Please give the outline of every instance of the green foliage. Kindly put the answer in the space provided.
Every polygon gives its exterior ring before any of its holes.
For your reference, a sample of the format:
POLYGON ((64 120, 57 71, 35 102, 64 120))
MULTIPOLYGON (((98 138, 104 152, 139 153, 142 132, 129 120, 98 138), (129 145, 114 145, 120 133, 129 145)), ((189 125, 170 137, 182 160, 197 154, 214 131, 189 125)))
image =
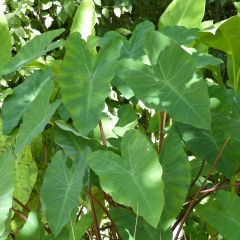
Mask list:
POLYGON ((0 240, 51 240, 110 239, 137 240, 218 239, 235 240, 239 239, 240 213, 239 191, 240 179, 240 145, 239 42, 239 4, 231 1, 189 0, 142 1, 128 0, 81 0, 52 1, 14 0, 1 1, 0 10, 0 127, 2 131, 0 138, 0 240))

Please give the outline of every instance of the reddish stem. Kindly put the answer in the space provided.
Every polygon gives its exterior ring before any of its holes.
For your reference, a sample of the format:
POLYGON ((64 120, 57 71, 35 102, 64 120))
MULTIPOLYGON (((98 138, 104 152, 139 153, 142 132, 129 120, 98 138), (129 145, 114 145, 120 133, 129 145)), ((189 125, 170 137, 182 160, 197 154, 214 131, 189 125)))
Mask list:
POLYGON ((27 217, 26 217, 16 209, 15 208, 11 208, 17 216, 23 220, 23 221, 27 222, 28 218, 27 220, 27 217))
POLYGON ((162 149, 163 144, 164 140, 164 131, 166 120, 166 112, 161 112, 161 116, 160 131, 159 143, 158 150, 158 155, 159 155, 162 149))
POLYGON ((207 161, 203 160, 200 168, 198 173, 192 182, 190 186, 189 190, 191 190, 200 176, 205 165, 205 162, 207 161))
POLYGON ((104 132, 101 120, 99 122, 99 127, 101 136, 102 142, 104 146, 107 146, 107 144, 104 132))
POLYGON ((88 196, 89 194, 89 196, 91 208, 92 217, 93 221, 93 225, 96 237, 96 240, 101 240, 101 237, 99 225, 97 219, 96 212, 93 200, 92 192, 91 187, 91 183, 89 179, 88 196))

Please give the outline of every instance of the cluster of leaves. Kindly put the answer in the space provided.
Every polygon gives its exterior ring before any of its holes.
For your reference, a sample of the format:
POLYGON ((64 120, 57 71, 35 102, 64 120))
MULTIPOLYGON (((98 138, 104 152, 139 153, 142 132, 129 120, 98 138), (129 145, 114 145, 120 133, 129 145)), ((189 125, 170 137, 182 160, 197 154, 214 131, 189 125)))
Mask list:
MULTIPOLYGON (((79 3, 74 1, 22 1, 7 1, 0 10, 0 69, 1 83, 0 188, 0 240, 65 239, 73 240, 80 239, 163 239, 215 239, 238 240, 240 233, 240 201, 238 196, 240 179, 240 131, 240 65, 239 60, 240 18, 238 14, 220 22, 204 21, 206 0, 173 0, 159 18, 157 31, 153 22, 139 18, 133 23, 140 22, 134 29, 119 28, 115 31, 107 31, 104 27, 108 21, 114 21, 113 13, 117 19, 123 13, 130 14, 136 1, 102 1, 83 0, 79 3), (209 53, 213 48, 222 52, 227 63, 209 53), (224 64, 228 74, 223 75, 221 70, 224 64)), ((236 11, 240 11, 240 4, 236 2, 236 11)))

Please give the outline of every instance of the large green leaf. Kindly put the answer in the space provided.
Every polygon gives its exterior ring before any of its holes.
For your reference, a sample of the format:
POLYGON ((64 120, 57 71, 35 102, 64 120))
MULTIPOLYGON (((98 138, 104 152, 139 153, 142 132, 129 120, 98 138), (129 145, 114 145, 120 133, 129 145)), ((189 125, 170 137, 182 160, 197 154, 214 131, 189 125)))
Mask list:
POLYGON ((48 88, 51 80, 51 70, 49 69, 45 71, 39 71, 35 72, 31 75, 21 84, 17 86, 14 90, 13 94, 7 97, 4 101, 2 110, 3 116, 3 134, 9 134, 12 130, 18 123, 22 117, 24 113, 31 105, 34 100, 38 98, 39 94, 44 90, 48 88))
POLYGON ((31 143, 33 139, 39 135, 44 129, 44 128, 47 124, 57 109, 61 102, 58 100, 51 104, 49 104, 49 100, 52 90, 50 83, 49 85, 44 88, 37 99, 35 99, 31 105, 24 114, 23 118, 23 122, 20 126, 19 128, 19 132, 16 139, 16 144, 15 151, 17 152, 21 151, 23 147, 31 143))
POLYGON ((160 225, 162 229, 167 230, 171 226, 178 215, 183 204, 186 198, 191 180, 191 169, 189 161, 185 153, 181 142, 177 134, 172 131, 165 140, 163 149, 160 155, 160 162, 162 166, 163 170, 163 174, 162 178, 164 183, 164 192, 165 204, 161 218, 160 225))
POLYGON ((1 73, 2 74, 8 74, 15 71, 19 69, 25 65, 38 58, 50 50, 52 50, 52 47, 48 48, 54 38, 58 37, 61 33, 63 33, 64 29, 57 29, 59 30, 54 30, 43 33, 42 34, 35 37, 30 41, 26 43, 12 59, 4 68, 1 73))
POLYGON ((240 201, 239 197, 229 192, 224 191, 220 191, 215 195, 211 196, 211 198, 203 204, 198 205, 196 209, 197 210, 197 214, 209 224, 215 228, 225 239, 230 240, 238 240, 240 235, 240 201))
POLYGON ((203 42, 209 46, 223 51, 227 53, 230 57, 232 64, 232 66, 233 76, 229 75, 229 79, 233 85, 235 90, 238 90, 240 87, 240 47, 238 43, 239 43, 240 37, 240 31, 239 26, 240 22, 240 18, 237 14, 237 16, 230 17, 230 18, 226 20, 221 22, 212 28, 206 30, 199 33, 200 39, 203 42))
POLYGON ((69 220, 70 215, 73 208, 77 206, 80 193, 82 189, 82 185, 83 179, 87 166, 85 160, 89 151, 86 150, 79 156, 75 160, 71 168, 68 168, 67 163, 66 164, 67 159, 64 155, 63 152, 59 151, 55 154, 51 162, 48 167, 44 177, 44 181, 40 191, 41 200, 49 225, 55 236, 57 236, 69 220))
POLYGON ((7 21, 3 12, 0 5, 0 31, 1 35, 0 40, 0 72, 2 69, 11 58, 11 40, 9 31, 7 21))
POLYGON ((26 146, 23 150, 23 151, 17 154, 15 158, 14 177, 14 197, 24 204, 26 204, 32 191, 34 185, 37 177, 37 172, 38 172, 36 164, 34 158, 32 157, 31 148, 30 146, 26 146))
POLYGON ((95 10, 95 5, 93 1, 91 0, 82 0, 80 4, 74 17, 70 32, 70 33, 79 32, 81 35, 82 39, 87 40, 88 36, 92 35, 94 32, 94 26, 96 22, 97 18, 95 10), (87 18, 87 22, 86 20, 87 18))
POLYGON ((197 0, 199 1, 191 0, 184 0, 186 1, 178 0, 173 0, 169 5, 165 11, 161 16, 159 20, 159 28, 169 26, 175 25, 184 26, 188 28, 195 28, 200 26, 203 17, 205 12, 205 6, 206 0, 197 0))
POLYGON ((164 232, 160 229, 156 229, 146 222, 142 217, 138 216, 133 213, 121 208, 111 208, 110 210, 110 214, 113 221, 116 225, 119 232, 123 240, 124 239, 128 239, 128 231, 133 237, 134 235, 136 240, 170 240, 172 239, 172 235, 171 230, 164 232))
POLYGON ((110 193, 114 200, 124 205, 132 207, 135 212, 141 216, 148 222, 155 227, 158 225, 164 204, 162 173, 162 169, 158 159, 157 154, 148 141, 141 132, 135 130, 127 131, 123 137, 121 147, 122 157, 119 156, 109 151, 98 151, 89 155, 88 162, 90 166, 100 178, 101 185, 105 192, 110 193))
POLYGON ((92 150, 96 150, 100 148, 102 146, 98 142, 92 139, 87 139, 80 136, 75 135, 74 133, 70 131, 66 131, 58 127, 55 127, 54 129, 54 133, 55 143, 62 147, 67 155, 72 159, 75 159, 86 147, 90 147, 92 150))
POLYGON ((7 220, 10 208, 12 207, 13 184, 13 170, 14 168, 13 155, 11 151, 9 151, 5 153, 0 153, 0 173, 1 177, 0 186, 0 237, 1 237, 5 230, 5 221, 7 220))
MULTIPOLYGON (((209 162, 210 165, 212 165, 216 158, 223 144, 228 137, 224 132, 219 129, 213 128, 212 131, 208 131, 201 129, 195 128, 191 126, 183 124, 178 123, 177 128, 183 140, 186 144, 189 150, 197 157, 201 159, 204 159, 209 162)), ((220 159, 216 167, 219 171, 223 173, 226 177, 231 178, 238 169, 239 169, 240 165, 239 160, 240 156, 239 147, 240 142, 234 139, 230 139, 222 154, 220 159)))
POLYGON ((146 106, 153 108, 159 111, 167 111, 174 120, 193 125, 193 126, 206 129, 210 129, 211 119, 209 98, 207 92, 207 86, 203 79, 196 72, 195 62, 190 55, 174 42, 162 34, 157 32, 151 32, 146 39, 145 47, 151 62, 152 66, 145 65, 139 61, 135 61, 132 59, 122 60, 121 66, 122 68, 119 72, 119 74, 123 80, 127 82, 127 83, 134 92, 136 97, 143 101, 146 106), (156 42, 158 45, 152 44, 156 42))
POLYGON ((85 135, 96 126, 101 117, 101 113, 104 107, 105 100, 109 94, 110 90, 109 84, 113 77, 114 73, 114 64, 115 60, 118 56, 112 54, 110 50, 119 44, 114 42, 102 49, 95 55, 89 51, 84 40, 81 39, 80 34, 74 33, 70 35, 67 41, 67 49, 62 66, 61 67, 60 80, 62 99, 73 120, 75 126, 81 134, 85 135))

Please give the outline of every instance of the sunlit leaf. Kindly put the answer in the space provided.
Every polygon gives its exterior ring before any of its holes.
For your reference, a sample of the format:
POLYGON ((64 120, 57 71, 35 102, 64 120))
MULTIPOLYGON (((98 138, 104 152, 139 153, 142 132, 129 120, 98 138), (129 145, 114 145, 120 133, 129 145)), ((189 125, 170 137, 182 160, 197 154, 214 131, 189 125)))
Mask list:
POLYGON ((122 157, 119 156, 109 151, 98 151, 89 155, 88 160, 89 165, 96 173, 99 176, 101 185, 105 192, 110 193, 114 200, 122 204, 132 207, 135 212, 141 216, 155 228, 158 224, 164 204, 162 174, 162 169, 160 163, 159 165, 157 154, 148 141, 141 133, 135 130, 131 130, 124 134, 121 146, 122 157))
POLYGON ((70 32, 71 34, 75 32, 77 32, 81 34, 82 39, 87 40, 88 36, 89 36, 95 33, 94 26, 96 22, 96 15, 94 2, 91 0, 82 0, 80 4, 74 17, 70 32), (86 20, 87 18, 87 22, 86 20))
POLYGON ((62 100, 73 120, 74 125, 82 135, 87 135, 97 124, 100 119, 102 110, 103 110, 105 101, 110 92, 110 88, 109 84, 113 77, 114 73, 114 63, 118 56, 112 54, 111 50, 118 46, 118 42, 114 42, 99 51, 97 55, 90 53, 84 41, 80 37, 79 33, 72 33, 67 41, 67 49, 61 69, 60 78, 62 100))
POLYGON ((57 29, 59 30, 54 30, 43 33, 42 34, 37 36, 30 41, 26 43, 12 59, 4 68, 1 73, 2 74, 8 74, 15 71, 19 69, 25 65, 45 54, 50 50, 47 49, 49 45, 50 45, 54 38, 58 37, 61 33, 63 33, 64 29, 57 29))
POLYGON ((204 0, 198 0, 197 2, 194 0, 188 0, 184 1, 180 0, 173 0, 169 5, 165 11, 161 16, 159 20, 159 26, 160 30, 163 27, 175 25, 184 26, 188 28, 195 28, 200 26, 203 17, 205 12, 205 7, 206 1, 204 0))
POLYGON ((197 74, 195 63, 191 56, 175 43, 160 33, 156 32, 152 32, 148 34, 145 46, 151 62, 154 65, 150 66, 146 65, 138 61, 134 61, 133 59, 123 60, 121 64, 123 70, 119 72, 119 74, 123 80, 127 83, 134 92, 136 97, 143 101, 146 106, 161 111, 167 111, 173 119, 180 122, 187 123, 200 128, 209 129, 211 121, 210 106, 207 90, 207 86, 202 77, 197 74), (152 43, 157 42, 158 40, 158 47, 152 43))

